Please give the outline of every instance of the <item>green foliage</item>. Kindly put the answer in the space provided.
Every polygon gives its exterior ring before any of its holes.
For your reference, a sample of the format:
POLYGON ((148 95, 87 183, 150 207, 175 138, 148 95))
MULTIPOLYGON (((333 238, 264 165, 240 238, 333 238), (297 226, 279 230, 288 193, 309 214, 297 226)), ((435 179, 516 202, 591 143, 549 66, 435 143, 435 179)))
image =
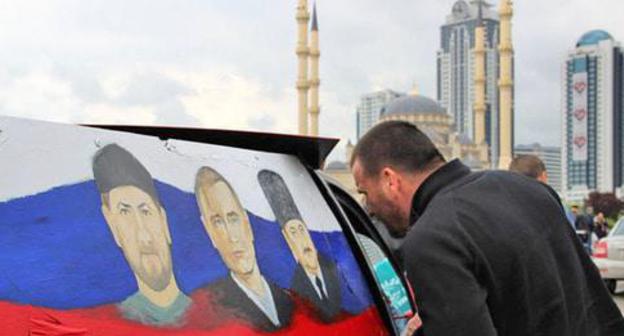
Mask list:
POLYGON ((591 192, 588 198, 585 202, 585 205, 593 208, 593 213, 596 214, 601 212, 608 218, 616 219, 624 208, 624 203, 616 197, 614 193, 607 193, 591 192))

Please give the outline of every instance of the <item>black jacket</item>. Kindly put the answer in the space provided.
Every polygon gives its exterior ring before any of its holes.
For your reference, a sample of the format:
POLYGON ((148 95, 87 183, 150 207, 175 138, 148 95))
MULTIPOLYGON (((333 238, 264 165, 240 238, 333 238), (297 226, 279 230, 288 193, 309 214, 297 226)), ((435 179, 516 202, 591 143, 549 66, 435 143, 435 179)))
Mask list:
POLYGON ((276 307, 278 318, 281 324, 278 326, 274 325, 271 321, 262 311, 245 293, 234 281, 229 275, 209 285, 208 291, 214 301, 233 315, 233 317, 245 322, 257 329, 268 332, 272 332, 287 326, 290 324, 293 310, 293 303, 290 297, 285 291, 273 284, 267 281, 276 307))
POLYGON ((477 335, 550 335, 555 336, 586 335, 624 335, 624 319, 607 291, 596 268, 580 244, 555 198, 539 183, 519 175, 501 171, 472 172, 457 159, 447 164, 427 178, 414 195, 412 213, 412 227, 406 237, 402 249, 406 271, 415 292, 416 299, 423 322, 422 334, 430 336, 477 335))
POLYGON ((323 274, 326 290, 328 294, 326 300, 321 300, 312 284, 307 276, 303 267, 298 263, 292 281, 291 289, 301 297, 310 303, 320 319, 325 322, 332 322, 341 311, 341 302, 340 281, 335 263, 324 257, 319 252, 318 257, 320 266, 323 274))

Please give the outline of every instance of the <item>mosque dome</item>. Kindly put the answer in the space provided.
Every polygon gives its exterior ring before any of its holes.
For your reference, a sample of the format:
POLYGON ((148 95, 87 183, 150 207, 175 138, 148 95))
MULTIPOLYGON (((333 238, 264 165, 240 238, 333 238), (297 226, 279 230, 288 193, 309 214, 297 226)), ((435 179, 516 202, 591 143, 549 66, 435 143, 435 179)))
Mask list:
POLYGON ((438 103, 432 99, 421 95, 408 95, 396 99, 389 103, 382 111, 382 116, 413 114, 430 114, 434 113, 439 114, 446 114, 446 110, 438 103))
POLYGON ((463 0, 459 0, 453 5, 452 10, 452 15, 457 19, 465 19, 470 17, 470 8, 468 4, 463 0))
POLYGON ((578 41, 576 46, 578 47, 598 44, 600 41, 607 40, 613 40, 612 36, 607 32, 603 30, 593 30, 584 34, 578 41))

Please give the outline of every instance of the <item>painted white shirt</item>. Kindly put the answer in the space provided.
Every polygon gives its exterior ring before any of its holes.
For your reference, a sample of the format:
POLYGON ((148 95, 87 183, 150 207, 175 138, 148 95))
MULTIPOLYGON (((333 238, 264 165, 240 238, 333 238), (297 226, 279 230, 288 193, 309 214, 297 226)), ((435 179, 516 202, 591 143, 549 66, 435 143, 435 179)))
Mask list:
POLYGON ((232 273, 229 274, 242 291, 247 295, 249 299, 253 301, 256 305, 271 321, 275 326, 280 326, 280 322, 278 317, 276 308, 274 300, 270 289, 264 277, 261 276, 262 285, 264 294, 260 296, 253 291, 249 289, 232 273))

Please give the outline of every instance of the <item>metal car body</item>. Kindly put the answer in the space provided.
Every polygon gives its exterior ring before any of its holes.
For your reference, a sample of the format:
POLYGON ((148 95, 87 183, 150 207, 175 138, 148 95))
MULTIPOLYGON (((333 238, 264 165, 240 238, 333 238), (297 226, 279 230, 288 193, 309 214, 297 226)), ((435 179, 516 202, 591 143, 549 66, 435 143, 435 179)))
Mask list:
POLYGON ((318 170, 338 140, 262 133, 186 128, 100 125, 67 125, 0 116, 0 221, 0 310, 5 318, 4 331, 10 334, 140 335, 179 335, 328 334, 397 335, 416 308, 391 252, 370 223, 370 219, 354 200, 346 198, 338 187, 321 176, 318 170), (370 259, 370 247, 383 257, 370 259))
POLYGON ((621 218, 616 224, 606 237, 600 240, 594 244, 592 258, 598 269, 609 290, 614 294, 618 280, 624 280, 624 218, 621 218))

